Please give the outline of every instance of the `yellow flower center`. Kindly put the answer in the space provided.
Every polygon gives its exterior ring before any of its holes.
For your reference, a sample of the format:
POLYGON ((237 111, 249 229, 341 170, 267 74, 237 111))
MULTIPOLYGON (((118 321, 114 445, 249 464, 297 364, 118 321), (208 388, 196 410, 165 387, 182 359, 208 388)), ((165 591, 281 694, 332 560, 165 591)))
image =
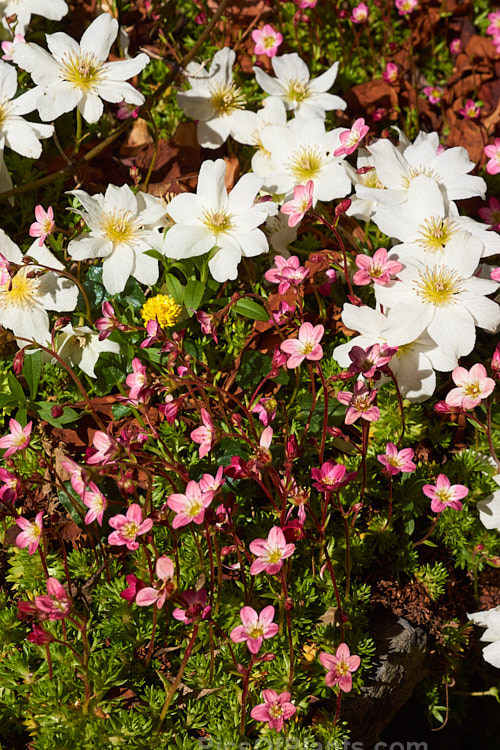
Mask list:
POLYGON ((160 294, 148 299, 141 309, 141 315, 146 325, 149 320, 153 320, 157 319, 159 324, 163 328, 167 328, 175 325, 181 313, 182 309, 173 298, 167 295, 160 294))
POLYGON ((258 625, 249 630, 248 633, 249 638, 256 638, 263 637, 264 633, 263 627, 258 625))
POLYGON ((200 514, 203 509, 203 504, 201 500, 195 500, 191 500, 189 505, 186 509, 186 515, 194 518, 195 517, 200 514))
POLYGON ((240 89, 233 83, 226 85, 219 83, 214 83, 210 88, 210 100, 213 107, 218 116, 228 115, 236 110, 244 108, 245 102, 244 96, 240 89))
POLYGON ((94 54, 90 52, 81 52, 79 53, 71 52, 63 55, 59 74, 62 79, 73 84, 84 91, 88 91, 101 80, 103 64, 101 60, 98 60, 94 54))
POLYGON ((296 80, 289 81, 289 84, 286 93, 287 98, 298 103, 300 103, 309 97, 309 87, 307 83, 305 84, 301 82, 296 80))
POLYGON ((140 232, 137 225, 137 222, 132 219, 131 212, 125 211, 117 211, 104 214, 101 219, 100 224, 101 229, 106 238, 114 244, 128 243, 139 236, 140 232))
POLYGON ((29 308, 34 306, 36 301, 38 282, 37 278, 31 278, 21 272, 15 275, 8 283, 3 286, 1 290, 4 304, 13 305, 19 308, 29 308))
POLYGON ((454 303, 454 296, 461 291, 460 278, 457 273, 443 266, 435 266, 432 268, 427 268, 419 274, 419 280, 416 284, 415 290, 424 302, 431 304, 437 307, 444 307, 454 303))
POLYGON ((282 706, 276 703, 269 707, 269 713, 272 717, 273 718, 277 718, 281 717, 283 713, 283 709, 282 706))
POLYGON ((232 215, 228 214, 223 211, 210 212, 204 209, 203 214, 204 218, 203 223, 216 235, 227 232, 232 228, 232 215))
POLYGON ((419 238, 418 243, 425 251, 432 252, 440 252, 458 230, 457 226, 451 218, 431 217, 423 222, 419 227, 419 238))
POLYGON ((378 177, 375 169, 374 168, 362 175, 361 176, 361 183, 365 186, 372 188, 383 189, 384 185, 381 182, 378 177))
POLYGON ((139 531, 139 527, 135 522, 129 521, 121 527, 120 532, 121 536, 127 539, 134 540, 139 531))
POLYGON ((313 180, 318 177, 322 170, 324 162, 324 156, 317 147, 302 147, 293 154, 286 167, 291 173, 299 184, 305 183, 309 180, 313 180))
POLYGON ((275 549, 269 552, 267 562, 273 564, 278 563, 282 558, 281 550, 279 549, 275 549))
POLYGON ((402 186, 404 189, 408 189, 412 179, 420 175, 425 175, 435 180, 439 185, 440 181, 438 176, 434 170, 429 167, 420 166, 418 167, 410 167, 409 170, 408 176, 402 178, 402 186))

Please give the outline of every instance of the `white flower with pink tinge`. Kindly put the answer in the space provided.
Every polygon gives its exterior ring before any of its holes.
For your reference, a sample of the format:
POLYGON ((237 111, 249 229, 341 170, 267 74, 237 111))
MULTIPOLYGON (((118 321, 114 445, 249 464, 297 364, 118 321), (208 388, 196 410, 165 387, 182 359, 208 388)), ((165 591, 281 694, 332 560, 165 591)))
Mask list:
POLYGON ((113 517, 109 520, 109 525, 116 530, 110 534, 108 538, 109 544, 119 546, 125 545, 129 550, 134 551, 139 548, 139 543, 135 541, 137 536, 147 533, 153 528, 153 519, 146 518, 143 522, 141 507, 135 503, 128 508, 126 515, 120 514, 113 517))
POLYGON ((190 480, 187 485, 185 494, 177 493, 173 493, 168 497, 166 505, 177 514, 172 522, 172 528, 179 528, 193 522, 198 525, 202 524, 204 520, 205 511, 213 500, 213 491, 202 492, 199 485, 196 481, 190 480))
POLYGON ((135 599, 135 603, 140 606, 147 606, 155 603, 158 609, 162 608, 169 593, 167 590, 167 585, 174 575, 174 565, 171 559, 166 556, 162 556, 157 560, 155 568, 157 577, 163 582, 156 587, 144 587, 138 592, 135 599))
POLYGON ((311 361, 319 361, 323 356, 323 350, 320 343, 324 333, 324 325, 319 325, 313 326, 311 323, 307 322, 301 325, 299 330, 297 339, 288 339, 281 344, 281 350, 290 355, 287 361, 287 368, 291 369, 296 367, 302 363, 304 359, 311 361))
POLYGON ((452 373, 452 378, 457 388, 452 389, 447 395, 445 401, 450 406, 459 407, 463 409, 472 409, 480 404, 481 400, 487 398, 493 391, 495 387, 495 381, 487 376, 486 368, 481 363, 476 363, 469 371, 462 367, 455 368, 452 373))
POLYGON ((281 570, 283 564, 283 560, 291 556, 295 549, 295 544, 287 543, 285 537, 281 528, 276 526, 270 530, 267 540, 261 539, 257 539, 250 543, 249 548, 252 553, 257 555, 257 559, 252 563, 250 570, 250 575, 256 575, 262 572, 266 572, 271 575, 275 574, 281 570))
POLYGON ((243 624, 234 628, 230 634, 231 640, 235 643, 246 641, 249 651, 253 654, 257 654, 262 646, 263 640, 274 636, 278 633, 279 625, 273 622, 275 611, 274 606, 267 606, 258 614, 251 606, 244 606, 240 611, 240 618, 243 624))

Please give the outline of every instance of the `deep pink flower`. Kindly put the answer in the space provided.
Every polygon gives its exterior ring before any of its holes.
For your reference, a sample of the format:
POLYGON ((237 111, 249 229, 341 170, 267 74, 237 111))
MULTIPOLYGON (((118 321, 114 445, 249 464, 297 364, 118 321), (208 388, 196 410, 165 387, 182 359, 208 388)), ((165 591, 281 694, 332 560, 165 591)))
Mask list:
POLYGON ((203 425, 197 428, 190 433, 191 440, 200 444, 199 451, 199 458, 202 458, 209 453, 212 447, 213 435, 214 432, 213 425, 210 415, 206 409, 201 408, 201 416, 203 425))
POLYGON ((126 102, 123 100, 118 103, 119 108, 116 114, 116 117, 121 120, 125 120, 129 118, 137 119, 139 112, 139 106, 126 102))
POLYGON ((276 415, 277 405, 276 399, 273 397, 265 397, 260 399, 258 403, 252 408, 251 412, 257 414, 261 423, 266 427, 273 421, 276 415))
POLYGON ((70 611, 71 605, 67 592, 57 579, 50 577, 47 581, 47 590, 48 594, 35 597, 35 605, 40 615, 40 619, 59 620, 64 619, 70 611))
POLYGON ((32 632, 27 636, 27 640, 38 645, 44 645, 51 642, 55 639, 48 631, 44 630, 41 626, 37 624, 33 624, 32 632))
POLYGON ((284 215, 289 215, 288 226, 293 228, 301 222, 304 216, 311 207, 313 202, 314 183, 311 179, 304 185, 294 186, 293 199, 283 204, 281 211, 284 215))
POLYGON ((484 149, 485 154, 489 160, 486 165, 486 171, 490 174, 494 175, 500 173, 500 138, 495 138, 494 144, 487 145, 484 149))
POLYGON ((319 361, 323 356, 323 350, 320 343, 324 333, 324 325, 319 325, 313 326, 311 323, 307 322, 301 325, 299 330, 297 339, 288 339, 281 343, 281 350, 290 355, 287 361, 287 368, 291 369, 299 366, 305 358, 309 361, 319 361))
POLYGON ((413 12, 413 11, 417 6, 419 0, 395 0, 395 5, 398 10, 398 14, 401 16, 407 15, 413 12))
POLYGON ((399 69, 397 65, 391 62, 388 62, 382 74, 383 78, 387 83, 391 84, 396 82, 398 77, 399 69))
POLYGON ((359 24, 363 23, 367 21, 369 16, 369 8, 365 3, 361 2, 356 6, 352 9, 350 20, 354 23, 359 24))
POLYGON ((211 336, 215 343, 218 343, 218 340, 216 332, 216 325, 214 324, 215 316, 207 313, 201 310, 196 312, 196 318, 200 325, 202 332, 207 335, 211 336))
POLYGON ((360 417, 368 421, 377 421, 380 417, 380 412, 378 407, 370 405, 375 399, 377 394, 376 390, 370 391, 365 384, 357 381, 354 386, 353 393, 341 391, 336 395, 339 402, 349 407, 346 412, 345 423, 350 424, 354 423, 360 417))
POLYGON ((339 137, 342 145, 334 151, 334 156, 351 155, 358 147, 363 139, 369 131, 369 126, 366 125, 363 118, 358 118, 353 124, 352 128, 350 130, 346 130, 340 133, 339 137))
POLYGON ((270 529, 267 540, 261 539, 257 539, 251 542, 249 546, 250 551, 258 557, 252 564, 250 570, 250 575, 254 575, 264 572, 274 575, 281 570, 283 564, 283 560, 291 556, 295 549, 295 545, 287 543, 283 533, 280 527, 276 526, 270 529))
POLYGON ((379 344, 375 344, 364 349, 356 345, 351 348, 349 355, 351 362, 348 372, 354 374, 361 373, 367 379, 374 377, 377 371, 385 367, 397 352, 397 347, 390 348, 379 344))
POLYGON ((416 470, 416 465, 412 460, 414 456, 414 451, 410 448, 406 448, 399 451, 394 443, 390 442, 386 444, 386 452, 377 456, 378 461, 384 465, 386 471, 390 476, 394 476, 402 472, 405 473, 409 473, 416 470))
POLYGON ((291 694, 288 692, 284 692, 278 695, 276 691, 269 689, 265 689, 261 692, 265 702, 254 707, 251 712, 251 717, 257 721, 268 722, 270 729, 275 729, 278 733, 282 730, 284 722, 296 713, 296 708, 290 701, 291 694))
POLYGON ((134 551, 138 549, 139 545, 136 541, 136 537, 149 532, 153 526, 153 520, 148 518, 143 521, 141 507, 136 503, 132 503, 128 509, 126 515, 119 514, 109 519, 109 525, 116 530, 110 534, 108 538, 109 544, 119 546, 125 545, 129 550, 134 551))
POLYGON ((126 600, 130 603, 134 601, 138 592, 143 589, 146 585, 142 580, 138 579, 135 574, 130 574, 126 576, 127 588, 120 592, 120 597, 126 600))
POLYGON ((128 331, 132 330, 130 326, 121 323, 116 316, 113 306, 108 302, 106 301, 102 303, 102 313, 103 317, 95 320, 95 326, 99 332, 98 340, 101 341, 105 339, 115 330, 128 331))
POLYGON ((384 248, 379 248, 372 257, 364 254, 358 254, 355 258, 355 263, 359 270, 354 273, 353 278, 353 282, 358 285, 366 285, 372 282, 378 285, 385 285, 391 281, 391 277, 398 274, 402 268, 402 264, 393 260, 388 260, 388 251, 384 248))
POLYGON ((318 0, 295 0, 296 3, 300 9, 307 9, 314 8, 316 5, 318 0))
POLYGON ((18 477, 10 472, 6 469, 0 467, 0 481, 4 483, 0 490, 0 500, 9 503, 13 503, 20 494, 22 486, 18 477))
POLYGON ((475 119, 479 117, 481 112, 481 107, 477 104, 472 99, 468 99, 465 104, 463 108, 459 109, 458 112, 461 115, 466 119, 475 119))
POLYGON ((43 529, 43 525, 42 521, 43 517, 43 512, 39 512, 36 516, 34 521, 29 521, 22 517, 16 518, 16 524, 23 530, 16 536, 16 545, 20 548, 28 547, 28 552, 30 556, 36 551, 40 543, 43 529))
POLYGON ((428 86, 423 88, 423 93, 429 100, 431 104, 438 104, 442 97, 443 91, 441 87, 435 86, 428 86))
POLYGON ((454 55, 458 55, 463 49, 463 44, 460 38, 456 38, 451 41, 449 46, 450 52, 450 53, 454 55))
POLYGON ((55 226, 54 219, 54 213, 52 207, 49 206, 48 210, 46 212, 40 204, 35 207, 35 215, 36 221, 30 225, 29 234, 32 237, 39 237, 38 245, 42 247, 47 236, 51 234, 55 226))
POLYGON ((315 481, 313 485, 319 492, 328 493, 336 491, 345 486, 356 476, 356 472, 352 472, 348 473, 346 467, 342 464, 326 462, 319 468, 316 467, 311 469, 312 476, 315 481))
POLYGON ((279 326, 284 324, 289 321, 291 314, 295 312, 295 308, 293 305, 289 305, 286 301, 280 301, 278 310, 273 310, 271 313, 272 317, 269 322, 274 323, 279 326))
POLYGON ((360 666, 361 660, 358 655, 351 655, 349 648, 346 643, 341 643, 337 649, 335 656, 324 652, 320 654, 319 659, 322 665, 328 670, 325 678, 326 686, 331 687, 338 686, 343 692, 350 692, 352 688, 352 678, 351 673, 355 672, 360 666))
POLYGON ((498 379, 500 374, 500 342, 496 347, 493 353, 491 362, 491 366, 492 372, 495 378, 498 379))
POLYGON ((486 30, 487 34, 495 37, 500 35, 500 11, 496 11, 488 14, 488 19, 490 23, 486 30))
POLYGON ((107 500, 94 482, 90 482, 88 489, 85 489, 82 495, 82 500, 85 506, 89 509, 85 517, 84 522, 85 524, 89 524, 96 520, 101 527, 102 524, 104 512, 107 506, 107 500))
POLYGON ((422 489, 423 493, 431 499, 431 510, 436 513, 442 512, 448 507, 458 510, 462 509, 463 505, 461 501, 467 495, 469 491, 464 485, 450 485, 450 481, 445 474, 439 474, 436 481, 436 485, 424 485, 422 489))
POLYGON ((291 256, 287 259, 277 255, 274 259, 276 268, 266 271, 265 278, 272 283, 279 283, 278 292, 281 295, 285 294, 289 287, 301 284, 309 273, 309 271, 300 265, 300 259, 296 256, 291 256))
POLYGON ((263 640, 273 637, 278 633, 279 628, 278 624, 273 623, 275 611, 274 606, 266 606, 259 615, 251 606, 244 606, 240 611, 240 619, 243 624, 234 628, 230 633, 231 640, 235 643, 246 641, 249 651, 253 654, 257 654, 262 646, 263 640))
POLYGON ((206 605, 207 599, 207 590, 203 588, 198 591, 188 590, 182 593, 181 598, 184 604, 184 608, 177 608, 172 611, 172 616, 179 621, 183 622, 187 625, 192 623, 199 618, 203 620, 207 618, 211 612, 211 607, 206 605))
POLYGON ((4 459, 9 457, 18 451, 23 450, 29 445, 33 422, 31 420, 23 429, 19 422, 12 417, 9 421, 10 434, 0 438, 0 448, 2 449, 7 448, 3 457, 4 459))
POLYGON ((162 556, 157 560, 155 568, 156 575, 163 582, 155 587, 145 587, 140 589, 135 596, 135 603, 140 606, 147 606, 155 603, 158 609, 162 608, 168 595, 169 598, 174 588, 167 585, 174 575, 174 565, 171 559, 166 556, 162 556))
POLYGON ((479 208, 479 216, 488 224, 492 230, 500 231, 500 202, 496 197, 491 197, 487 207, 479 208))
POLYGON ((267 24, 261 29, 256 29, 252 31, 252 38, 255 43, 254 51, 255 55, 266 55, 270 58, 275 56, 283 40, 282 34, 274 29, 271 25, 267 24))
POLYGON ((457 388, 452 389, 447 395, 445 399, 446 403, 451 406, 460 407, 465 410, 472 409, 480 404, 481 400, 487 398, 493 391, 495 387, 495 381, 491 378, 487 377, 487 373, 485 368, 482 364, 476 363, 469 371, 462 367, 456 367, 452 373, 452 378, 457 388))
POLYGON ((204 520, 205 512, 213 500, 213 492, 203 492, 197 482, 190 480, 187 485, 185 494, 177 493, 172 494, 168 497, 166 505, 177 514, 172 522, 172 528, 180 528, 192 522, 198 525, 202 524, 204 520))

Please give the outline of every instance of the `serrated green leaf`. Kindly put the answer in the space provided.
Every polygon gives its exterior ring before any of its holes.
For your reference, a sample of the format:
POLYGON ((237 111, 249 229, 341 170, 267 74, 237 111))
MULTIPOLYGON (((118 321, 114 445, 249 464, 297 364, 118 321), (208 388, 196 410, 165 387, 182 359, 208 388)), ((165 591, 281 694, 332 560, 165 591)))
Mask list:
POLYGON ((192 316, 194 312, 196 312, 202 301, 205 290, 205 286, 201 281, 193 280, 186 285, 184 292, 184 305, 189 315, 192 316))
POLYGON ((26 396, 23 389, 21 385, 12 372, 9 371, 7 376, 10 393, 15 399, 18 405, 21 406, 26 402, 26 396))
POLYGON ((41 360, 41 351, 38 348, 31 353, 26 353, 24 359, 23 374, 29 386, 31 399, 35 399, 37 392, 41 374, 42 367, 41 360))
POLYGON ((233 307, 234 311, 243 316, 251 319, 266 322, 269 320, 269 315, 263 307, 263 306, 252 299, 242 298, 237 301, 233 307))

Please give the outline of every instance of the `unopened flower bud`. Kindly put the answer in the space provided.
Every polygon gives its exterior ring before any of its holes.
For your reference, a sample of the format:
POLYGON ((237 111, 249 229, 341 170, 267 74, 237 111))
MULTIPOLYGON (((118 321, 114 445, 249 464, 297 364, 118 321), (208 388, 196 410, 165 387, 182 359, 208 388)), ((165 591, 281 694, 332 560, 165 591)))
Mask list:
POLYGON ((335 211, 335 217, 339 217, 340 215, 345 213, 349 208, 351 204, 351 200, 349 199, 345 199, 342 201, 336 206, 335 211))
POLYGON ((263 662, 270 662, 275 660, 276 656, 274 653, 266 652, 259 660, 263 662))
POLYGON ((56 405, 51 408, 51 414, 54 419, 58 419, 62 416, 64 412, 64 408, 60 405, 56 405))
POLYGON ((19 376, 22 372, 24 364, 24 348, 15 353, 13 364, 13 369, 15 376, 19 376))

